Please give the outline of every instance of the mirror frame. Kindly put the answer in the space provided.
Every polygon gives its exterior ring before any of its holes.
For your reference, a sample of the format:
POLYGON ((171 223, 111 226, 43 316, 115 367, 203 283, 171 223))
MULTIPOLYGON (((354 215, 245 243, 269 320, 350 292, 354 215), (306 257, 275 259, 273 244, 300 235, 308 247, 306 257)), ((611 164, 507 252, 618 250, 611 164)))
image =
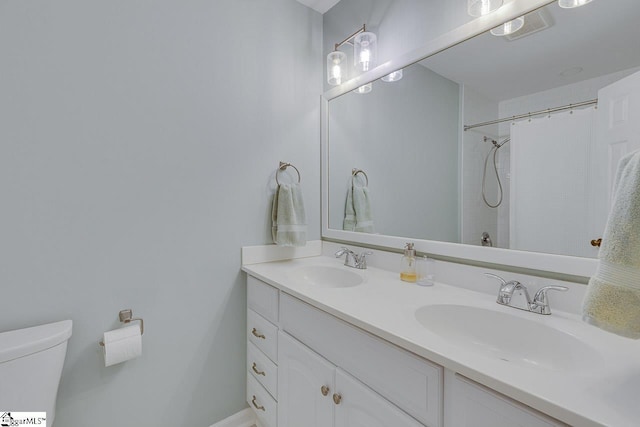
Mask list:
POLYGON ((414 242, 417 251, 437 256, 453 258, 474 262, 495 264, 576 276, 588 277, 594 275, 597 267, 597 259, 497 248, 490 248, 472 245, 384 235, 361 233, 329 228, 328 184, 329 119, 328 117, 329 101, 349 92, 364 84, 375 81, 391 72, 411 65, 483 33, 501 24, 552 3, 557 0, 513 0, 491 14, 473 20, 425 44, 425 45, 384 63, 369 71, 325 92, 321 99, 321 148, 322 238, 352 243, 364 246, 371 246, 399 251, 407 241, 414 242))

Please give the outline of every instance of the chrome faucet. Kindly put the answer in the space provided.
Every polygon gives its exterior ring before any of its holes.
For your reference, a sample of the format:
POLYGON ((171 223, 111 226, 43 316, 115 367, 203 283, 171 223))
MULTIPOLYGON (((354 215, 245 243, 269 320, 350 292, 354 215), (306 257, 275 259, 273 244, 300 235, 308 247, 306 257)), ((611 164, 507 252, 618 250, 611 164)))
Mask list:
POLYGON ((343 247, 334 254, 336 258, 346 255, 344 265, 354 268, 361 269, 367 269, 367 261, 366 257, 373 254, 372 252, 368 251, 363 252, 359 255, 355 253, 346 247, 343 247))
POLYGON ((569 289, 564 286, 546 286, 538 290, 535 294, 533 300, 530 297, 527 288, 521 283, 515 280, 507 281, 497 275, 490 273, 485 273, 486 276, 494 278, 501 282, 496 303, 503 305, 540 314, 547 315, 551 314, 547 292, 550 290, 565 291, 569 289), (513 295, 517 291, 523 292, 526 300, 526 304, 522 306, 512 304, 513 295))

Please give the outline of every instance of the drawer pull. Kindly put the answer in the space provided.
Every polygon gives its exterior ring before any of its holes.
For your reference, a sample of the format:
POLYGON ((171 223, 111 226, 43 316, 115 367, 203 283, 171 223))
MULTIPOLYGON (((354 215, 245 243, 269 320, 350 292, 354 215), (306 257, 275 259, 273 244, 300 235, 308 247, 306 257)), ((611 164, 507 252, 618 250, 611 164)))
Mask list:
POLYGON ((333 396, 333 400, 336 405, 340 404, 341 402, 342 396, 339 394, 334 393, 333 396))
POLYGON ((260 410, 265 411, 265 407, 260 405, 257 405, 256 402, 257 399, 255 395, 253 395, 252 402, 253 406, 257 409, 260 410))
POLYGON ((256 337, 262 339, 266 339, 266 337, 262 334, 259 333, 256 328, 253 328, 252 330, 252 334, 256 337))
POLYGON ((258 375, 266 376, 265 372, 263 371, 259 371, 255 362, 254 362, 252 366, 252 370, 258 375))
POLYGON ((327 396, 330 390, 329 387, 323 385, 321 388, 321 393, 323 396, 327 396))

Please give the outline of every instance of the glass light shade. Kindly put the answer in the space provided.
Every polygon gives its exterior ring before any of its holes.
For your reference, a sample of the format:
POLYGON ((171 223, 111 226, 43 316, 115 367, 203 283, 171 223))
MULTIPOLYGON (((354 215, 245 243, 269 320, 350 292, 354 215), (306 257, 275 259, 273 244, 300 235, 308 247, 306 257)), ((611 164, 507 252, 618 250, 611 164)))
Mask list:
POLYGON ((477 17, 485 15, 490 13, 500 8, 503 4, 503 0, 468 0, 468 14, 472 16, 477 17))
POLYGON ((368 93, 372 91, 372 83, 368 83, 368 84, 361 86, 354 90, 352 91, 355 93, 360 94, 364 94, 368 93))
POLYGON ((558 5, 563 8, 573 8, 582 6, 592 1, 593 0, 558 0, 558 5))
POLYGON ((521 29, 524 25, 525 20, 524 17, 519 17, 515 19, 507 22, 495 28, 490 31, 492 35, 499 36, 503 36, 511 34, 516 32, 521 29))
POLYGON ((377 59, 377 38, 374 33, 364 32, 355 36, 354 41, 354 61, 356 69, 360 72, 365 72, 375 67, 377 59))
POLYGON ((399 80, 402 79, 403 75, 403 70, 401 69, 396 71, 395 71, 381 78, 382 81, 387 82, 394 82, 399 80))
POLYGON ((327 55, 327 80, 330 85, 340 85, 346 77, 346 54, 340 51, 333 51, 327 55))

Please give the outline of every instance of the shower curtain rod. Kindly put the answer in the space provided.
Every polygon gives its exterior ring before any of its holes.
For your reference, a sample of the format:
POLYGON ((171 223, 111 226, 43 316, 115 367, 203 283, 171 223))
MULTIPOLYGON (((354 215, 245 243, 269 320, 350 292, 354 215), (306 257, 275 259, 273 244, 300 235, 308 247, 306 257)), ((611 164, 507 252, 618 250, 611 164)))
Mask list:
POLYGON ((489 125, 496 124, 508 121, 513 121, 526 118, 530 118, 534 116, 553 113, 555 112, 573 109, 579 107, 591 105, 597 105, 599 99, 592 99, 592 100, 580 102, 581 103, 569 104, 564 106, 546 109, 510 117, 471 125, 464 125, 464 131, 466 131, 475 128, 489 125))

